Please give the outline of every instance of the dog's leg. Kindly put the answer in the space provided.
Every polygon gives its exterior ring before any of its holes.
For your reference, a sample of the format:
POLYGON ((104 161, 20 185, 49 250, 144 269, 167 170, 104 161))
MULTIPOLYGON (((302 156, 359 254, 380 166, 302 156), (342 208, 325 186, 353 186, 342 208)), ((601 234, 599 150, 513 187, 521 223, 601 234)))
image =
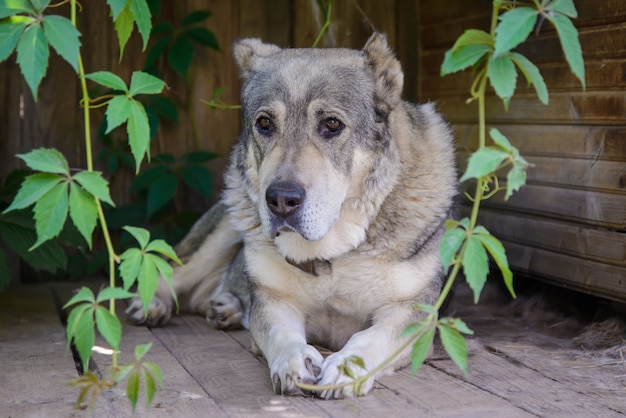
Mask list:
POLYGON ((305 320, 303 314, 287 302, 273 297, 270 291, 257 287, 254 292, 250 316, 250 328, 255 350, 266 358, 270 371, 270 376, 275 394, 293 395, 304 393, 297 387, 298 383, 314 384, 320 374, 323 357, 313 346, 307 344, 305 332, 305 320))
POLYGON ((390 374, 395 370, 409 364, 411 347, 409 347, 387 367, 368 379, 359 386, 356 393, 354 385, 348 384, 354 380, 341 371, 341 366, 346 365, 350 368, 355 376, 363 376, 381 364, 397 351, 406 340, 399 337, 402 330, 411 323, 419 319, 420 313, 412 307, 413 303, 399 303, 398 305, 386 307, 375 314, 372 326, 353 335, 341 350, 327 357, 323 363, 321 377, 317 384, 321 386, 330 385, 348 385, 341 388, 322 390, 316 394, 322 398, 329 399, 365 395, 371 390, 376 379, 382 376, 390 374), (365 369, 361 368, 352 361, 353 356, 363 359, 365 369))
MULTIPOLYGON (((202 315, 206 315, 211 297, 241 246, 241 239, 239 233, 232 228, 228 214, 222 211, 218 212, 213 209, 208 213, 214 217, 203 216, 181 244, 188 243, 190 236, 197 241, 200 229, 208 233, 205 239, 195 244, 196 250, 189 255, 188 259, 184 265, 175 267, 172 282, 172 289, 178 300, 180 310, 196 312, 202 315)), ((132 323, 153 326, 164 325, 170 318, 175 304, 169 285, 161 278, 155 297, 144 314, 143 305, 139 299, 134 299, 127 310, 128 317, 132 323)))

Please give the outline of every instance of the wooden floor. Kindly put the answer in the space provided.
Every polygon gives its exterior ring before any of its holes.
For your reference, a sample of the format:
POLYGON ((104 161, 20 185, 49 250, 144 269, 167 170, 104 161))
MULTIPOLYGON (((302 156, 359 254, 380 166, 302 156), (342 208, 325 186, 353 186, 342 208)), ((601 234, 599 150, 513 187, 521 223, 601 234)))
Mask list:
MULTIPOLYGON (((364 398, 327 401, 303 397, 283 397, 272 394, 266 364, 250 353, 250 340, 247 331, 223 332, 212 330, 199 316, 178 316, 166 327, 152 330, 129 326, 124 328, 122 360, 131 360, 134 345, 153 342, 148 360, 157 362, 163 371, 167 389, 157 392, 153 407, 146 409, 141 398, 137 416, 160 417, 492 417, 613 417, 626 415, 626 368, 623 357, 600 356, 580 348, 574 349, 564 320, 549 316, 544 320, 532 322, 518 313, 506 317, 501 306, 491 305, 478 308, 460 305, 457 311, 477 333, 470 343, 469 375, 466 379, 449 359, 437 355, 413 377, 407 369, 384 379, 364 398)), ((64 331, 58 316, 53 293, 67 294, 67 285, 44 285, 12 287, 0 293, 0 417, 76 417, 89 415, 87 411, 72 409, 78 392, 66 383, 77 376, 72 357, 66 350, 64 331)), ((92 415, 98 417, 124 417, 132 414, 122 388, 115 388, 101 397, 92 415)), ((105 370, 109 359, 96 353, 95 360, 99 369, 105 370)))

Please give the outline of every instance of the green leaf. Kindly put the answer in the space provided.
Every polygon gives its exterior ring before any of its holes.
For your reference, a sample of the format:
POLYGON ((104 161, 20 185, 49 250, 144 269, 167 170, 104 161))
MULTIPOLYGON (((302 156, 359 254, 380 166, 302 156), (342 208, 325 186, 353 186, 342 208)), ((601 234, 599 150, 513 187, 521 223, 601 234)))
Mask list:
POLYGON ((440 324, 441 324, 454 329, 464 334, 473 335, 474 333, 467 325, 465 322, 458 318, 443 318, 440 320, 440 324))
POLYGON ((469 45, 485 45, 493 47, 494 41, 491 35, 486 32, 482 30, 472 29, 468 29, 458 38, 452 48, 453 51, 456 51, 460 49, 469 45))
POLYGON ((467 282, 474 294, 474 302, 477 303, 487 278, 487 275, 489 270, 487 253, 480 239, 473 235, 468 238, 465 249, 462 262, 465 276, 467 282))
POLYGON ((41 27, 40 23, 34 23, 27 27, 22 34, 17 45, 17 62, 24 77, 32 93, 35 100, 37 100, 37 95, 38 87, 45 74, 48 65, 49 53, 48 43, 41 27))
POLYGON ((202 27, 194 27, 188 29, 184 31, 184 36, 198 43, 203 46, 217 50, 220 50, 218 41, 214 33, 206 28, 202 27))
POLYGON ((549 101, 548 91, 544 80, 539 70, 532 62, 522 55, 518 53, 511 53, 510 56, 513 61, 517 66, 525 77, 529 85, 533 85, 539 99, 543 104, 547 105, 549 101))
POLYGON ((0 4, 0 19, 14 15, 19 13, 23 13, 36 14, 36 12, 33 8, 28 0, 8 0, 10 1, 5 1, 0 4))
POLYGON ((144 343, 146 344, 141 344, 136 346, 134 352, 135 360, 136 362, 140 362, 144 356, 145 356, 152 346, 152 343, 144 343))
POLYGON ((464 337, 455 329, 442 324, 439 324, 438 328, 441 341, 444 348, 456 365, 467 375, 467 364, 468 354, 467 345, 464 337))
POLYGON ((461 228, 454 228, 456 229, 447 230, 444 235, 440 244, 439 251, 440 249, 440 259, 445 270, 447 271, 455 255, 456 255, 467 235, 465 230, 461 228))
POLYGON ((117 33, 120 50, 120 55, 119 60, 121 61, 127 43, 132 33, 134 26, 134 19, 133 14, 130 8, 130 2, 128 1, 114 20, 114 26, 117 33))
POLYGON ((507 200, 511 197, 513 193, 521 188, 526 182, 527 177, 526 168, 526 164, 519 161, 515 161, 514 165, 507 175, 507 188, 506 193, 504 199, 507 200))
POLYGON ((173 284, 172 283, 173 269, 171 265, 162 258, 156 255, 149 253, 144 255, 145 261, 152 263, 155 267, 160 275, 164 278, 169 285, 173 284))
POLYGON ((127 290, 133 286, 138 276, 143 258, 143 252, 137 248, 129 248, 120 256, 121 262, 119 268, 121 278, 122 277, 124 289, 127 290))
POLYGON ((92 290, 86 287, 82 287, 63 307, 63 309, 67 309, 71 305, 81 302, 87 302, 92 304, 96 301, 92 290))
POLYGON ((127 123, 127 131, 132 154, 135 160, 136 166, 136 172, 138 172, 144 156, 145 155, 149 156, 150 128, 148 122, 148 117, 142 104, 134 100, 133 100, 130 107, 131 111, 127 123))
POLYGON ((210 171, 205 166, 186 166, 182 168, 181 173, 182 177, 186 184, 199 193, 206 199, 211 198, 212 188, 212 176, 210 171))
POLYGON ((173 248, 163 240, 157 239, 149 243, 145 249, 146 252, 156 252, 165 256, 173 260, 180 265, 182 265, 181 261, 176 254, 173 248))
POLYGON ((77 73, 78 71, 78 59, 81 42, 79 41, 80 33, 74 26, 70 20, 64 17, 56 15, 48 15, 43 18, 43 30, 48 42, 56 51, 56 52, 72 66, 77 73))
POLYGON ((3 211, 3 213, 28 207, 38 201, 41 197, 47 193, 60 182, 64 180, 64 177, 56 174, 44 173, 38 173, 33 175, 26 177, 14 199, 10 206, 3 211))
POLYGON ((33 170, 51 173, 63 174, 69 177, 69 166, 64 156, 57 149, 38 148, 26 154, 18 154, 17 156, 21 159, 33 170))
POLYGON ((21 210, 17 210, 5 215, 0 215, 0 235, 5 244, 14 251, 33 268, 36 270, 43 270, 55 273, 59 270, 66 270, 67 258, 65 251, 61 248, 57 242, 49 241, 43 244, 33 251, 28 250, 36 241, 37 237, 31 211, 21 210))
POLYGON ((100 303, 107 300, 116 299, 118 300, 123 299, 127 299, 138 296, 137 294, 118 287, 107 287, 100 290, 97 297, 96 302, 100 303))
POLYGON ((498 96, 502 99, 507 109, 508 109, 508 104, 515 90, 517 77, 517 73, 513 62, 510 55, 505 55, 501 56, 492 56, 488 62, 487 71, 487 75, 493 88, 498 96))
MULTIPOLYGON (((39 14, 41 14, 48 5, 50 2, 50 0, 30 0, 31 4, 34 6, 35 10, 39 14)), ((12 2, 16 0, 8 0, 12 2)))
POLYGON ((94 73, 86 74, 85 77, 86 78, 106 87, 116 90, 122 91, 128 93, 127 87, 124 81, 118 76, 110 72, 106 71, 99 71, 94 73))
POLYGON ((564 15, 559 14, 552 16, 546 16, 552 22, 556 29, 559 36, 559 39, 567 61, 572 71, 581 82, 583 89, 586 89, 585 74, 585 69, 581 46, 579 41, 578 32, 569 18, 564 15))
POLYGON ((75 183, 70 183, 69 206, 69 211, 70 217, 78 230, 88 243, 88 246, 91 250, 92 244, 92 233, 95 228, 98 216, 97 206, 93 196, 88 193, 75 183))
POLYGON ((96 325, 99 332, 107 342, 114 350, 118 352, 122 334, 122 327, 119 319, 106 308, 102 306, 97 306, 95 310, 95 315, 96 325))
POLYGON ((144 308, 144 312, 147 312, 149 305, 156 293, 160 277, 156 265, 148 254, 145 254, 140 267, 138 278, 138 292, 144 308))
POLYGON ((490 174, 496 171, 500 165, 509 155, 508 153, 497 147, 485 147, 479 149, 470 156, 467 168, 460 180, 462 182, 468 179, 475 178, 479 178, 490 174))
POLYGON ((194 47, 189 40, 182 36, 178 36, 173 43, 168 52, 167 58, 170 65, 174 70, 182 76, 185 77, 192 60, 194 51, 194 47))
POLYGON ((415 375, 417 371, 421 366, 424 362, 430 351, 434 337, 435 333, 435 328, 428 328, 417 340, 414 344, 411 352, 412 374, 415 375))
POLYGON ((139 71, 135 71, 132 75, 130 84, 129 95, 133 97, 139 94, 157 94, 161 93, 166 84, 162 80, 147 73, 139 71))
POLYGON ((95 336, 93 314, 94 308, 90 305, 84 304, 76 307, 71 311, 68 320, 68 340, 73 337, 73 342, 77 350, 83 364, 83 370, 88 370, 87 366, 91 353, 92 348, 95 342, 95 336), (74 312, 78 313, 73 319, 72 316, 74 312))
POLYGON ((145 0, 130 0, 130 7, 137 25, 139 31, 142 37, 143 41, 143 51, 146 48, 150 35, 152 25, 151 24, 151 14, 148 6, 145 0))
POLYGON ((154 380, 150 373, 144 368, 143 369, 144 385, 145 389, 146 399, 146 403, 149 407, 153 399, 154 395, 156 391, 156 385, 154 380))
POLYGON ((0 62, 3 61, 11 55, 15 48, 27 24, 31 23, 34 19, 30 17, 16 16, 0 22, 0 62))
POLYGON ((143 366, 152 376, 163 390, 165 387, 164 381, 161 369, 160 368, 156 363, 152 362, 145 362, 144 361, 143 366))
POLYGON ((415 336, 423 332, 424 329, 428 326, 432 324, 433 323, 427 320, 421 320, 421 321, 414 323, 411 324, 404 329, 400 335, 400 337, 410 337, 415 336))
POLYGON ((460 71, 474 65, 483 57, 491 52, 493 48, 487 45, 477 44, 473 44, 462 47, 455 51, 451 49, 446 52, 441 68, 441 74, 442 76, 460 71))
POLYGON ((140 379, 139 375, 140 371, 136 369, 130 373, 128 379, 126 389, 126 393, 127 397, 131 403, 132 407, 132 411, 134 415, 136 407, 136 403, 137 404, 140 385, 140 379))
POLYGON ((578 17, 578 14, 574 4, 573 0, 552 0, 548 5, 548 9, 558 13, 561 13, 572 18, 578 17))
POLYGON ((122 11, 129 1, 130 0, 107 0, 107 4, 110 6, 112 13, 113 20, 116 20, 118 16, 122 11))
POLYGON ((475 235, 481 242, 496 263, 501 272, 505 283, 512 296, 515 297, 515 292, 513 288, 513 275, 509 267, 508 258, 507 258, 505 249, 501 242, 487 231, 484 227, 480 226, 475 228, 475 235))
POLYGON ((502 14, 499 18, 500 21, 496 28, 495 45, 494 56, 499 56, 510 51, 524 41, 532 31, 537 20, 538 12, 534 9, 526 7, 516 7, 502 14))
POLYGON ((506 151, 510 154, 512 154, 513 147, 508 139, 496 128, 492 128, 489 132, 490 136, 493 140, 495 144, 506 151))
POLYGON ((72 178, 81 185, 86 191, 100 200, 112 206, 116 206, 111 199, 109 191, 108 182, 102 177, 102 173, 97 171, 83 171, 76 173, 72 178))
POLYGON ((158 177, 150 187, 148 191, 147 202, 147 211, 146 215, 149 220, 155 213, 169 202, 173 197, 177 189, 178 183, 178 179, 176 175, 172 174, 165 174, 164 176, 158 177))
POLYGON ((156 180, 164 175, 170 171, 169 167, 165 166, 155 166, 147 169, 140 173, 135 179, 131 185, 130 191, 134 192, 150 187, 156 180))
POLYGON ((136 227, 130 226, 126 226, 122 228, 132 235, 138 242, 142 250, 145 249, 149 242, 150 237, 150 233, 147 229, 136 227))
POLYGON ((107 125, 107 128, 104 134, 107 134, 117 127, 124 123, 128 120, 131 106, 131 100, 125 95, 117 95, 110 100, 107 106, 107 109, 105 113, 107 125))
POLYGON ((185 164, 200 164, 205 163, 214 159, 218 157, 218 155, 212 152, 204 151, 192 151, 192 152, 185 154, 181 157, 181 162, 185 164))
POLYGON ((68 184, 64 182, 55 186, 37 201, 34 208, 34 217, 36 224, 36 228, 38 239, 36 243, 30 249, 36 248, 44 242, 59 235, 65 223, 68 212, 68 184))
POLYGON ((182 23, 183 26, 187 26, 204 21, 205 20, 211 16, 211 12, 207 10, 199 10, 191 13, 184 17, 181 23, 182 23))

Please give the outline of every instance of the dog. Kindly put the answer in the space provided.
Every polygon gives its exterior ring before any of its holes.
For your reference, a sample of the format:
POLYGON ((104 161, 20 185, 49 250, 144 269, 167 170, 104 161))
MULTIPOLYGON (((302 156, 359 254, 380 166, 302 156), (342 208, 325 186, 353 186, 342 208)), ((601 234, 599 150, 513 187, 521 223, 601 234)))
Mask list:
MULTIPOLYGON (((318 384, 317 396, 328 399, 368 394, 378 378, 410 363, 410 348, 355 389, 341 366, 352 365, 352 375, 363 376, 384 362, 403 345, 402 330, 425 315, 413 305, 436 303, 445 273, 438 254, 445 220, 453 215, 458 187, 452 132, 432 104, 417 105, 402 101, 403 73, 383 34, 374 33, 362 50, 341 49, 285 49, 254 39, 243 39, 234 44, 234 55, 242 76, 242 130, 225 175, 225 188, 221 201, 204 215, 177 248, 187 263, 175 269, 172 286, 182 308, 203 314, 214 327, 225 329, 241 325, 249 329, 255 351, 266 358, 274 391, 286 395, 302 394, 299 383, 318 384), (324 358, 315 345, 335 351, 324 358), (330 385, 345 385, 337 388, 321 388, 330 385), (355 367, 354 358, 363 360, 355 367)), ((157 326, 169 321, 174 302, 167 286, 161 285, 146 313, 138 299, 127 310, 134 322, 157 326)))

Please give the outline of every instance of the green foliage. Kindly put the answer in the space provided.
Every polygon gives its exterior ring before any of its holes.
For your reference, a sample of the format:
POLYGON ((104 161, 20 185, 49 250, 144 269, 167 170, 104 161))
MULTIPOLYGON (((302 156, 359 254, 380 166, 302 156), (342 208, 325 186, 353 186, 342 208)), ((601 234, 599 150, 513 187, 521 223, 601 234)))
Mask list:
POLYGON ((125 122, 127 126, 127 131, 130 147, 136 163, 136 172, 138 172, 144 155, 149 156, 150 131, 148 117, 143 104, 135 98, 139 95, 160 93, 166 85, 163 81, 149 74, 137 71, 132 74, 131 78, 130 87, 127 87, 123 80, 113 73, 102 71, 85 75, 85 77, 103 86, 119 92, 108 103, 105 114, 107 122, 106 134, 125 122))
POLYGON ((157 73, 157 62, 165 55, 167 64, 178 73, 182 77, 186 76, 194 55, 196 45, 209 48, 216 50, 220 50, 218 42, 213 32, 201 25, 207 19, 211 16, 211 12, 204 10, 195 11, 184 17, 180 21, 176 26, 168 22, 163 22, 158 24, 153 28, 152 35, 156 40, 152 46, 148 51, 145 67, 147 71, 157 73))
POLYGON ((180 183, 183 182, 201 195, 206 201, 210 198, 212 191, 212 179, 210 171, 203 164, 215 158, 216 154, 203 151, 196 151, 182 155, 178 161, 171 154, 163 154, 154 158, 152 166, 144 170, 135 180, 131 186, 131 191, 147 191, 146 208, 146 217, 149 219, 172 199, 180 183))
MULTIPOLYGON (((50 0, 12 0, 0 3, 0 62, 16 52, 18 65, 35 98, 38 87, 47 70, 50 46, 76 71, 81 82, 82 104, 85 108, 85 138, 87 153, 87 171, 70 169, 65 157, 55 149, 37 149, 19 156, 31 171, 10 177, 0 191, 0 235, 18 254, 38 267, 50 270, 65 268, 67 257, 55 239, 63 234, 76 235, 91 249, 93 232, 97 224, 101 225, 110 265, 110 286, 95 294, 88 288, 82 288, 63 308, 70 308, 66 329, 68 344, 73 343, 85 370, 98 333, 113 350, 113 366, 109 380, 89 372, 70 383, 80 389, 77 405, 87 400, 92 408, 100 392, 127 379, 127 395, 135 409, 140 382, 144 383, 148 404, 152 401, 157 386, 163 387, 163 377, 157 364, 142 361, 150 345, 138 346, 135 351, 135 364, 118 366, 117 358, 122 336, 122 326, 115 312, 115 300, 139 296, 145 305, 153 297, 160 275, 171 284, 172 268, 163 257, 181 263, 170 245, 160 239, 150 240, 149 231, 127 225, 125 229, 139 242, 140 248, 130 248, 117 256, 110 236, 102 204, 114 205, 110 197, 108 183, 101 173, 93 170, 89 121, 89 110, 93 101, 106 101, 104 136, 125 123, 132 157, 126 158, 125 152, 118 149, 108 155, 109 166, 116 169, 121 165, 134 164, 137 173, 145 156, 149 156, 151 129, 155 130, 156 115, 177 120, 175 107, 160 95, 166 85, 162 80, 146 72, 137 71, 132 74, 129 85, 112 72, 100 71, 85 75, 80 54, 80 34, 76 28, 77 0, 69 0, 72 19, 46 13, 50 0), (86 87, 86 78, 109 90, 110 94, 92 100, 86 87), (115 263, 119 263, 124 287, 116 287, 115 263), (136 283, 139 294, 129 291, 136 283), (27 215, 31 206, 34 215, 27 215), (73 233, 66 232, 69 224, 73 233)), ((108 0, 122 52, 135 26, 142 37, 145 50, 152 28, 151 13, 156 1, 136 0, 108 0)), ((182 176, 188 183, 207 195, 207 173, 201 164, 207 160, 193 155, 183 156, 182 176)), ((200 43, 207 42, 206 33, 194 26, 209 16, 205 12, 188 15, 182 24, 189 28, 185 35, 200 43)), ((6 254, 0 249, 0 287, 10 274, 6 254)))
POLYGON ((124 229, 128 232, 136 239, 140 246, 139 248, 131 248, 125 251, 120 257, 121 261, 119 269, 120 275, 123 279, 124 289, 129 290, 137 281, 140 297, 146 312, 150 301, 153 299, 158 286, 159 276, 163 278, 171 288, 173 270, 171 266, 162 258, 156 254, 158 254, 173 260, 180 265, 182 264, 171 247, 164 240, 158 240, 150 241, 150 232, 141 228, 127 226, 124 229))

